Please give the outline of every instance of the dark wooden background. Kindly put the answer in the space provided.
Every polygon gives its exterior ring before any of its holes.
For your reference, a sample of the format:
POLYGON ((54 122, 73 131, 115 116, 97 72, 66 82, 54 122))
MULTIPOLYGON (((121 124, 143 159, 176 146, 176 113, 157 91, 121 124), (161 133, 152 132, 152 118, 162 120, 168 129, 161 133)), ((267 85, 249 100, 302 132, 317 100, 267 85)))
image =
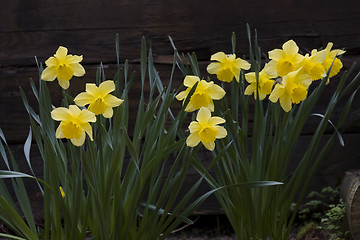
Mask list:
MULTIPOLYGON (((167 36, 172 36, 179 51, 186 53, 196 52, 203 70, 209 62, 210 55, 218 51, 231 52, 230 33, 235 32, 237 36, 237 54, 248 55, 248 45, 246 31, 246 22, 258 32, 259 45, 264 53, 275 48, 280 48, 285 41, 294 38, 303 53, 314 48, 325 47, 330 40, 336 48, 346 48, 346 53, 343 58, 344 69, 348 69, 354 60, 360 61, 360 2, 355 0, 344 0, 340 1, 330 0, 301 0, 256 1, 232 0, 224 1, 210 0, 204 1, 185 0, 153 1, 143 0, 103 0, 67 0, 63 1, 43 0, 13 0, 0 2, 0 125, 20 161, 23 161, 22 147, 29 130, 29 122, 19 92, 20 85, 30 98, 29 78, 38 79, 34 55, 42 63, 57 50, 59 45, 66 46, 72 54, 84 55, 83 64, 87 73, 84 77, 72 79, 70 88, 73 95, 83 90, 85 82, 94 82, 96 68, 101 61, 104 65, 107 78, 112 78, 116 69, 115 34, 119 33, 121 62, 128 58, 132 69, 137 71, 136 75, 139 80, 139 62, 141 38, 145 36, 154 53, 160 76, 164 79, 169 79, 173 51, 167 36)), ((359 134, 359 124, 355 121, 344 135, 346 147, 335 146, 313 181, 312 188, 317 189, 330 185, 334 186, 339 183, 345 171, 360 167, 359 134)), ((60 98, 60 89, 56 82, 49 84, 54 98, 60 98)), ((42 164, 38 157, 34 155, 33 162, 37 173, 41 176, 42 164)), ((360 101, 357 97, 352 113, 360 108, 360 101)), ((181 85, 182 75, 177 71, 176 78, 181 85)), ((320 111, 327 101, 326 96, 321 102, 320 111)), ((306 133, 312 133, 310 126, 306 133)))

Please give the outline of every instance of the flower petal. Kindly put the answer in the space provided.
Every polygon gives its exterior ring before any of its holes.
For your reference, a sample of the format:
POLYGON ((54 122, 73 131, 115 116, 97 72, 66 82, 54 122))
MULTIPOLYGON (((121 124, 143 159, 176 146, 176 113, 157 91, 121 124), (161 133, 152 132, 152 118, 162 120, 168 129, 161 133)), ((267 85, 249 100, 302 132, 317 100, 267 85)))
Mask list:
POLYGON ((256 90, 256 83, 251 83, 253 84, 248 85, 245 90, 244 93, 246 95, 252 95, 256 90))
POLYGON ((70 114, 68 109, 64 107, 59 107, 51 111, 51 115, 52 119, 54 119, 56 121, 63 121, 68 119, 71 118, 71 114, 70 114))
POLYGON ((209 151, 213 151, 215 147, 215 142, 202 142, 202 143, 206 149, 211 150, 209 151))
POLYGON ((59 64, 57 59, 55 57, 51 57, 45 61, 46 66, 48 66, 55 67, 59 64))
POLYGON ((104 97, 104 99, 105 103, 109 106, 112 107, 116 107, 122 104, 124 100, 118 98, 110 94, 109 94, 104 97))
POLYGON ((251 66, 251 64, 247 62, 247 61, 240 58, 236 58, 236 60, 234 62, 234 67, 238 69, 240 69, 249 70, 251 66))
POLYGON ((85 91, 89 93, 94 96, 94 98, 99 96, 99 90, 97 86, 95 85, 97 84, 91 83, 86 83, 86 87, 85 91))
POLYGON ((208 123, 210 126, 214 126, 218 124, 221 124, 226 122, 225 119, 222 118, 217 116, 213 116, 215 117, 210 117, 208 121, 208 123))
POLYGON ((68 89, 70 85, 70 81, 68 80, 62 79, 58 79, 58 82, 60 86, 64 89, 68 89))
POLYGON ((284 43, 282 47, 285 52, 287 56, 294 56, 298 53, 299 49, 299 48, 295 42, 296 41, 290 40, 285 43, 284 43))
POLYGON ((56 138, 59 138, 60 139, 65 137, 63 131, 62 132, 61 122, 56 130, 56 138))
POLYGON ((218 133, 216 137, 217 139, 221 139, 226 137, 227 135, 227 131, 224 127, 220 126, 215 126, 215 129, 217 129, 218 133))
POLYGON ((221 69, 222 65, 222 64, 218 62, 213 62, 215 63, 210 63, 207 67, 207 72, 210 74, 215 74, 221 69))
POLYGON ((275 87, 271 93, 269 97, 269 100, 275 103, 276 102, 277 102, 279 98, 283 95, 285 90, 283 85, 279 84, 276 84, 275 87))
POLYGON ((114 91, 115 89, 115 83, 113 81, 109 80, 103 82, 99 85, 99 89, 100 93, 99 94, 103 97, 108 94, 114 91))
POLYGON ((184 84, 186 87, 190 87, 190 88, 194 86, 195 83, 200 81, 200 78, 196 76, 188 75, 187 75, 184 80, 184 84))
POLYGON ((219 85, 213 84, 211 86, 207 88, 207 93, 213 100, 217 100, 222 99, 225 95, 226 93, 219 85))
POLYGON ((84 144, 86 136, 85 131, 83 131, 79 139, 73 138, 70 139, 73 145, 78 146, 82 146, 84 144))
POLYGON ((280 104, 283 109, 285 112, 289 112, 291 110, 292 106, 292 102, 290 98, 291 97, 289 97, 285 95, 284 95, 280 97, 280 104))
POLYGON ((93 96, 87 92, 84 92, 80 93, 75 97, 74 102, 79 106, 84 106, 91 103, 93 100, 94 102, 94 96, 93 96))
POLYGON ((218 52, 212 55, 211 56, 210 60, 215 61, 217 61, 222 62, 227 60, 226 55, 224 52, 218 52))
POLYGON ((83 122, 96 122, 96 118, 95 114, 88 110, 84 109, 82 110, 81 111, 79 115, 79 119, 83 122))
POLYGON ((107 107, 105 111, 102 115, 106 118, 111 118, 113 115, 113 111, 112 107, 107 107))
POLYGON ((196 121, 192 121, 189 125, 188 128, 190 131, 190 133, 193 133, 200 130, 201 129, 201 125, 197 122, 196 121))
POLYGON ((81 62, 83 60, 83 56, 81 55, 82 56, 74 55, 67 55, 66 57, 66 61, 68 64, 72 64, 81 62))
POLYGON ((56 52, 54 56, 58 59, 65 60, 66 58, 67 52, 68 54, 68 49, 66 47, 60 46, 56 52))
POLYGON ((81 126, 85 131, 88 135, 91 141, 93 141, 93 133, 91 125, 87 122, 85 124, 84 122, 81 126))
POLYGON ((72 68, 74 72, 73 75, 77 77, 81 77, 81 76, 85 75, 85 70, 81 64, 77 63, 73 63, 69 65, 72 67, 72 68))
POLYGON ((44 69, 41 75, 41 79, 45 81, 52 81, 57 77, 56 68, 54 67, 48 67, 44 69))
POLYGON ((196 133, 191 133, 186 140, 186 145, 190 147, 194 147, 198 145, 200 142, 200 138, 198 134, 196 133))
POLYGON ((186 98, 189 92, 188 89, 184 91, 182 91, 176 95, 176 99, 180 101, 186 98))
POLYGON ((211 113, 209 109, 204 107, 201 107, 198 113, 197 114, 196 119, 200 124, 204 124, 208 122, 209 118, 211 117, 211 113))
POLYGON ((284 56, 284 51, 280 49, 275 49, 268 52, 269 59, 271 59, 277 61, 283 58, 284 56))

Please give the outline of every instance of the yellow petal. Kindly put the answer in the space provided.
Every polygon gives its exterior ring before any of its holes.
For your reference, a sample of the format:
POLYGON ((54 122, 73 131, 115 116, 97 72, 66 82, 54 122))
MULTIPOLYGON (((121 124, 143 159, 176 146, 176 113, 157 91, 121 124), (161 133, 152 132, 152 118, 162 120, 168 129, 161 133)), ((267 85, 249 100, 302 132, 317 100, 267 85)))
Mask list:
POLYGON ((217 100, 222 99, 225 95, 226 93, 219 85, 213 84, 211 86, 207 88, 207 93, 212 99, 217 100))
POLYGON ((54 67, 48 67, 44 69, 41 75, 41 79, 45 81, 52 81, 57 77, 56 68, 54 67))
POLYGON ((59 107, 51 111, 51 115, 52 119, 54 119, 56 121, 63 121, 68 119, 71 118, 71 114, 70 114, 68 109, 64 107, 59 107))
POLYGON ((83 131, 79 139, 73 138, 70 139, 73 145, 78 146, 82 146, 84 144, 86 136, 85 131, 83 131))
POLYGON ((82 61, 83 60, 83 56, 81 55, 82 56, 74 55, 67 55, 66 58, 66 62, 69 64, 78 63, 82 61))
POLYGON ((196 133, 191 133, 186 140, 186 145, 190 147, 194 147, 198 145, 200 142, 200 138, 198 134, 196 133))
POLYGON ((211 113, 209 109, 204 107, 201 107, 196 117, 196 120, 201 124, 206 124, 211 116, 211 113))
POLYGON ((202 143, 206 149, 211 150, 209 151, 213 151, 215 147, 215 142, 202 142, 202 143))
POLYGON ((56 52, 54 56, 59 59, 64 60, 66 59, 66 56, 68 52, 68 49, 66 47, 60 46, 56 52))
POLYGON ((84 106, 91 103, 94 99, 94 96, 93 96, 87 92, 83 92, 79 94, 75 97, 74 102, 79 106, 84 106))
POLYGON ((59 138, 60 139, 65 137, 63 131, 62 132, 61 122, 56 130, 56 138, 59 138))
POLYGON ((186 98, 189 92, 188 90, 184 90, 186 91, 181 91, 180 93, 176 95, 176 99, 180 101, 186 98))
POLYGON ((106 118, 111 118, 113 115, 113 111, 112 107, 107 107, 105 111, 102 115, 106 118))
POLYGON ((118 98, 110 94, 109 94, 104 97, 104 99, 105 103, 109 106, 112 107, 116 107, 122 104, 124 100, 118 98))
POLYGON ((113 81, 109 80, 102 82, 99 86, 99 94, 101 97, 105 97, 108 94, 114 91, 115 89, 115 83, 113 81))
POLYGON ((251 66, 251 64, 247 62, 247 61, 240 58, 237 58, 234 62, 234 64, 235 68, 240 69, 249 70, 251 66))
POLYGON ((283 44, 283 49, 285 52, 287 56, 294 56, 298 53, 299 49, 297 45, 293 40, 291 40, 287 41, 287 42, 283 44))
POLYGON ((227 132, 225 128, 221 126, 215 126, 215 129, 217 129, 218 133, 216 137, 217 139, 221 139, 226 137, 227 136, 227 132))
POLYGON ((81 76, 85 75, 85 70, 81 64, 77 63, 73 63, 69 65, 72 67, 72 68, 74 72, 73 75, 77 77, 81 77, 81 76))
POLYGON ((245 76, 246 81, 249 83, 256 82, 256 77, 255 72, 249 72, 251 73, 246 73, 245 76))
POLYGON ((285 90, 283 85, 279 84, 276 84, 275 87, 271 93, 269 97, 269 100, 275 103, 276 102, 277 102, 279 98, 283 95, 285 90))
POLYGON ((92 137, 93 133, 92 128, 90 124, 86 122, 87 123, 83 123, 81 126, 85 131, 88 135, 91 141, 93 141, 93 135, 92 137))
POLYGON ((217 116, 213 116, 215 117, 210 117, 208 121, 208 123, 210 126, 214 126, 218 124, 221 124, 226 122, 225 119, 222 118, 217 116))
POLYGON ((193 133, 200 130, 201 128, 200 124, 198 122, 194 121, 192 121, 189 125, 188 129, 190 130, 190 133, 193 133))
POLYGON ((252 95, 256 90, 256 83, 251 83, 253 84, 248 85, 245 90, 244 93, 246 95, 252 95))
POLYGON ((270 59, 277 61, 283 58, 284 58, 284 51, 280 49, 276 49, 272 50, 268 52, 269 58, 270 59))
POLYGON ((70 81, 69 80, 59 79, 58 78, 58 82, 60 86, 64 89, 68 89, 70 85, 70 81))
POLYGON ((207 108, 212 112, 214 111, 214 104, 212 100, 210 98, 210 100, 207 106, 203 106, 207 108))
POLYGON ((292 106, 292 102, 290 98, 291 97, 289 97, 285 95, 284 95, 280 97, 280 104, 283 109, 285 112, 289 112, 291 110, 292 106))
POLYGON ((210 74, 215 74, 220 70, 222 65, 220 64, 222 63, 216 62, 212 63, 210 63, 207 67, 207 72, 210 74))
POLYGON ((87 83, 86 85, 86 89, 85 91, 89 93, 93 96, 94 96, 94 98, 99 96, 99 88, 95 85, 97 84, 91 83, 87 83))
POLYGON ((277 64, 278 63, 274 60, 269 61, 266 65, 265 63, 264 69, 265 73, 273 77, 279 76, 278 75, 276 66, 277 64))
POLYGON ((187 75, 184 80, 184 84, 186 87, 190 87, 190 88, 194 86, 195 83, 200 81, 199 77, 195 76, 187 75))
POLYGON ((57 59, 55 57, 51 57, 45 61, 46 66, 50 66, 55 67, 59 64, 57 59))
POLYGON ((96 122, 96 118, 95 114, 88 110, 84 109, 82 110, 81 111, 79 115, 79 119, 83 122, 96 122))
POLYGON ((227 60, 226 55, 224 52, 218 52, 214 54, 213 54, 210 59, 210 60, 215 61, 223 62, 227 60))

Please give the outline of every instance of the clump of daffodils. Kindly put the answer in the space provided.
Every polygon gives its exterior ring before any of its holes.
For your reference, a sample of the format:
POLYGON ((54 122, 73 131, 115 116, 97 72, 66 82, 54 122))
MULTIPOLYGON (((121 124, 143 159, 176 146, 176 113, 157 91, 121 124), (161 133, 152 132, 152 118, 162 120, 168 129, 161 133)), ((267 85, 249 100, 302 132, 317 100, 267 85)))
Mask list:
MULTIPOLYGON (((77 95, 74 100, 75 105, 70 105, 68 108, 62 107, 55 108, 51 113, 51 117, 56 121, 61 121, 56 131, 56 138, 65 138, 70 140, 73 145, 77 146, 81 146, 84 144, 87 134, 92 142, 93 139, 91 122, 92 123, 96 122, 96 116, 101 114, 106 118, 111 118, 113 115, 113 108, 121 105, 123 100, 109 94, 115 90, 115 82, 108 80, 103 82, 98 86, 92 83, 87 83, 85 92, 83 92, 77 95), (88 104, 88 109, 80 108, 78 107, 83 107, 88 104)), ((60 46, 53 57, 50 57, 45 63, 47 67, 44 70, 41 75, 41 79, 45 81, 52 81, 57 78, 60 86, 64 89, 69 88, 70 80, 73 76, 80 77, 85 74, 85 70, 80 64, 83 58, 82 56, 72 55, 68 54, 68 48, 60 46)))
MULTIPOLYGON (((338 57, 346 52, 338 49, 332 50, 333 44, 329 42, 325 49, 319 51, 315 49, 304 55, 299 52, 299 48, 294 40, 289 40, 283 44, 281 49, 275 49, 268 52, 268 56, 270 60, 258 73, 250 72, 244 74, 245 79, 248 84, 244 91, 244 95, 254 95, 254 99, 264 100, 268 95, 270 101, 274 103, 279 101, 282 108, 285 112, 289 112, 292 108, 293 104, 298 104, 306 99, 309 87, 312 82, 323 78, 329 74, 329 78, 333 77, 339 72, 342 67, 341 61, 338 57)), ((199 110, 196 117, 196 121, 191 122, 188 128, 190 132, 186 142, 189 147, 196 147, 200 142, 209 150, 214 150, 215 146, 215 140, 226 137, 227 134, 226 129, 216 124, 226 123, 224 119, 220 117, 211 117, 211 112, 214 112, 214 105, 213 100, 221 100, 224 96, 226 92, 212 81, 201 80, 196 76, 186 76, 184 80, 184 84, 188 89, 179 93, 176 98, 184 103, 194 85, 198 83, 185 109, 188 112, 199 110)), ((208 74, 216 74, 217 79, 223 82, 230 83, 234 79, 238 82, 240 81, 241 71, 248 70, 252 67, 247 61, 240 58, 237 58, 235 54, 226 54, 223 52, 219 52, 212 55, 210 60, 213 61, 207 67, 208 74)))

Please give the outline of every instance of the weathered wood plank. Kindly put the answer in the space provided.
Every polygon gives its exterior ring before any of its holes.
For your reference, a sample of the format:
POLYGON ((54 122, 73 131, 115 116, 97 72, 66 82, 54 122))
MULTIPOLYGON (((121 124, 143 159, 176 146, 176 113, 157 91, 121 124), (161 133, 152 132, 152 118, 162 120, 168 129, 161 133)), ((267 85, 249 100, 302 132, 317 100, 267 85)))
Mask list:
POLYGON ((306 0, 302 2, 279 0, 274 8, 274 2, 252 1, 244 3, 236 0, 219 2, 215 0, 203 1, 114 1, 64 1, 60 3, 55 1, 25 1, 16 0, 3 3, 0 12, 0 66, 23 65, 32 65, 33 55, 37 55, 41 61, 46 58, 56 50, 57 46, 61 44, 66 46, 75 54, 86 53, 84 63, 97 63, 101 61, 108 63, 115 62, 114 47, 114 35, 119 32, 120 40, 120 52, 122 58, 134 59, 138 57, 141 36, 146 36, 155 53, 162 55, 172 53, 167 36, 173 37, 180 51, 196 51, 200 59, 205 60, 209 58, 210 54, 220 50, 231 51, 230 36, 233 31, 237 33, 238 39, 238 52, 242 54, 248 54, 248 45, 245 27, 245 23, 258 30, 259 45, 266 51, 277 47, 290 38, 294 38, 304 50, 315 48, 324 47, 328 41, 334 42, 336 47, 345 47, 349 53, 360 53, 360 30, 358 26, 360 19, 360 10, 358 1, 347 0, 342 2, 331 0, 327 2, 306 0))

